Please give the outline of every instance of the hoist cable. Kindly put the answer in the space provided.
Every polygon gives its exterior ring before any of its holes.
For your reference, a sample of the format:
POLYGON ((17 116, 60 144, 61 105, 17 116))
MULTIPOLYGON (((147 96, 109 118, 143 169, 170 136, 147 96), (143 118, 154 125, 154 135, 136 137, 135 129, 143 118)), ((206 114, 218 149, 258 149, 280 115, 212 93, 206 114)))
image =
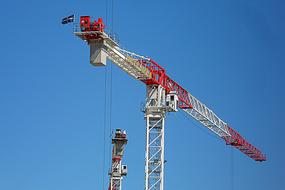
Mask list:
MULTIPOLYGON (((113 64, 111 64, 110 69, 110 98, 109 102, 110 100, 109 111, 109 151, 111 150, 112 134, 112 121, 113 105, 112 106, 113 98, 113 64)), ((109 159, 108 162, 110 166, 111 163, 111 154, 108 159, 109 159)))
POLYGON ((230 186, 231 190, 234 190, 234 151, 232 148, 230 151, 230 184, 231 182, 230 186))
MULTIPOLYGON (((109 152, 111 149, 112 132, 112 108, 113 110, 112 106, 113 92, 112 94, 113 90, 113 65, 111 62, 110 71, 110 84, 109 91, 110 89, 109 102, 109 139, 110 137, 109 142, 109 152)), ((114 0, 111 0, 111 17, 110 15, 111 19, 111 23, 110 21, 111 28, 112 34, 113 32, 113 22, 114 18, 113 20, 114 14, 113 16, 114 10, 114 0)), ((110 154, 108 160, 109 166, 111 163, 111 155, 110 154)))
POLYGON ((112 10, 111 15, 111 21, 112 33, 114 36, 114 0, 110 0, 112 1, 111 4, 112 2, 111 7, 111 12, 112 10))
POLYGON ((106 7, 105 12, 106 10, 105 17, 105 25, 108 26, 108 8, 109 10, 108 6, 109 6, 108 0, 106 0, 106 7))
MULTIPOLYGON (((108 156, 107 160, 109 167, 111 164, 111 149, 112 129, 112 102, 113 94, 112 96, 113 87, 112 82, 113 84, 113 72, 112 74, 113 66, 111 62, 110 73, 110 85, 108 85, 108 66, 105 67, 105 83, 104 102, 104 134, 103 152, 104 150, 103 159, 103 165, 102 180, 103 190, 105 190, 105 175, 107 175, 106 171, 105 173, 106 167, 106 143, 107 127, 109 124, 109 137, 108 141, 109 147, 107 151, 108 151, 108 156), (109 107, 108 104, 108 100, 109 102, 109 107)), ((113 11, 114 1, 112 0, 113 1, 109 4, 109 0, 106 0, 106 26, 109 24, 110 27, 111 25, 111 30, 113 33, 113 11), (111 4, 111 12, 112 10, 111 16, 109 16, 109 7, 111 4), (110 17, 111 17, 111 21, 109 22, 110 17)), ((107 185, 110 182, 108 181, 107 185)))
POLYGON ((103 185, 102 189, 105 190, 105 163, 106 157, 105 159, 106 150, 105 146, 106 142, 106 134, 107 118, 107 96, 106 98, 107 92, 107 69, 105 66, 105 75, 104 92, 104 119, 103 123, 104 127, 103 132, 103 159, 102 166, 103 164, 102 169, 103 167, 102 172, 102 187, 103 185))

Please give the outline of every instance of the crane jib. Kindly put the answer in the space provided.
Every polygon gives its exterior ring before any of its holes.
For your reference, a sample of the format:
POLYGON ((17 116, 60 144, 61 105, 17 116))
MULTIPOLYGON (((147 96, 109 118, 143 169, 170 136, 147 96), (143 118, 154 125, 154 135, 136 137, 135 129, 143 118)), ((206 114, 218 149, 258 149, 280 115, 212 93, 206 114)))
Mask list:
POLYGON ((228 124, 219 118, 215 113, 167 75, 165 69, 153 60, 147 57, 138 55, 123 49, 107 34, 104 31, 104 26, 99 19, 95 25, 84 25, 85 21, 82 26, 84 30, 74 32, 76 36, 87 42, 93 49, 93 55, 89 57, 95 58, 90 62, 95 66, 102 66, 106 65, 106 57, 128 74, 136 79, 141 81, 148 85, 156 84, 162 86, 168 94, 169 93, 175 91, 178 97, 179 102, 178 103, 179 108, 198 121, 225 141, 227 145, 230 145, 236 148, 251 158, 257 161, 265 161, 267 157, 247 141, 237 132, 227 125, 228 124))

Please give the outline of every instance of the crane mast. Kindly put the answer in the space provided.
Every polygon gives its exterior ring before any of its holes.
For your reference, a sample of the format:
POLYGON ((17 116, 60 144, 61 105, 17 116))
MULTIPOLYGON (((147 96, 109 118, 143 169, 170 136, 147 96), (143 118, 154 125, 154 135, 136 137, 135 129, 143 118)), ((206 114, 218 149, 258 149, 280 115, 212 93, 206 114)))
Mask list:
POLYGON ((147 94, 146 92, 147 99, 145 108, 144 113, 145 111, 146 127, 146 141, 145 162, 145 190, 156 189, 163 189, 164 164, 164 126, 165 114, 167 110, 165 108, 165 90, 162 86, 154 84, 155 85, 147 85, 147 94))
POLYGON ((80 17, 80 30, 74 32, 75 35, 87 42, 90 47, 90 63, 95 66, 105 66, 107 58, 128 74, 137 80, 143 82, 146 86, 146 105, 144 110, 146 122, 146 144, 145 167, 145 190, 163 190, 164 162, 164 130, 165 116, 166 112, 178 111, 178 107, 226 142, 226 144, 236 148, 251 158, 256 161, 265 161, 266 157, 263 153, 248 142, 242 136, 216 115, 213 111, 200 101, 167 75, 165 70, 160 65, 150 58, 139 55, 120 48, 119 44, 110 36, 104 32, 104 25, 102 19, 100 18, 92 23, 89 16, 80 17))
POLYGON ((109 189, 107 190, 121 190, 122 188, 122 178, 127 175, 127 167, 126 165, 122 165, 122 160, 124 153, 124 148, 127 143, 128 140, 127 139, 126 132, 119 129, 116 129, 115 133, 112 139, 113 148, 112 153, 112 164, 111 169, 109 173, 110 179, 109 185, 109 189))

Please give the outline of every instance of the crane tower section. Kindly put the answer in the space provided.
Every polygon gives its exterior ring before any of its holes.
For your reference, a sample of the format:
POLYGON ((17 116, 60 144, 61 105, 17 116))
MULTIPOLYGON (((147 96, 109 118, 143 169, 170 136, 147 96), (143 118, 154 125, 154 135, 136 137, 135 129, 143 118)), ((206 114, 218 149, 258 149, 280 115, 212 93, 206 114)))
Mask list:
POLYGON ((158 85, 147 85, 146 99, 147 99, 145 108, 144 113, 145 111, 146 127, 146 140, 145 163, 145 190, 163 190, 164 163, 164 124, 166 109, 165 104, 166 106, 165 100, 166 102, 165 93, 165 89, 158 85))
POLYGON ((112 164, 111 169, 109 173, 110 177, 109 190, 121 190, 122 188, 122 178, 127 175, 127 167, 126 165, 122 165, 122 159, 124 154, 125 144, 126 146, 128 140, 127 139, 126 132, 119 129, 116 129, 115 133, 112 139, 113 148, 112 153, 112 164))

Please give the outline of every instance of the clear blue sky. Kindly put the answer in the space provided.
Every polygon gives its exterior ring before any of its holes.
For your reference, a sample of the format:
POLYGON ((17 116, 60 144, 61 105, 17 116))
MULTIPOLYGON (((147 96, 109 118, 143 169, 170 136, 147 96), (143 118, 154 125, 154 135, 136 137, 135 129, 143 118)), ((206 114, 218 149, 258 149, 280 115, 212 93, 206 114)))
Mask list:
MULTIPOLYGON (((167 115, 166 130, 166 147, 165 190, 187 189, 204 190, 253 190, 284 189, 285 183, 284 122, 285 92, 284 88, 285 76, 285 25, 285 3, 281 0, 207 0, 153 1, 115 0, 114 29, 119 36, 122 46, 132 51, 149 56, 165 67, 169 75, 212 109, 253 144, 263 150, 268 155, 268 161, 263 163, 255 162, 239 152, 228 147, 199 124, 181 113, 167 115)), ((104 68, 94 68, 89 63, 89 50, 87 45, 72 34, 72 26, 61 26, 60 19, 73 13, 98 17, 106 15, 106 1, 69 1, 65 0, 59 1, 21 1, 2 1, 0 8, 1 33, 0 80, 0 190, 91 190, 102 189, 102 175, 105 175, 105 190, 107 186, 107 173, 110 151, 109 141, 104 144, 104 82, 105 72, 104 68), (106 158, 105 171, 103 165, 104 145, 106 158)), ((129 167, 129 173, 124 182, 124 190, 144 189, 144 165, 145 123, 140 107, 145 97, 145 87, 143 83, 134 80, 110 63, 107 67, 107 103, 110 108, 110 74, 112 68, 112 114, 108 116, 107 123, 113 128, 122 128, 127 130, 129 137, 125 160, 129 167)), ((109 126, 106 127, 106 139, 108 140, 109 126)))

